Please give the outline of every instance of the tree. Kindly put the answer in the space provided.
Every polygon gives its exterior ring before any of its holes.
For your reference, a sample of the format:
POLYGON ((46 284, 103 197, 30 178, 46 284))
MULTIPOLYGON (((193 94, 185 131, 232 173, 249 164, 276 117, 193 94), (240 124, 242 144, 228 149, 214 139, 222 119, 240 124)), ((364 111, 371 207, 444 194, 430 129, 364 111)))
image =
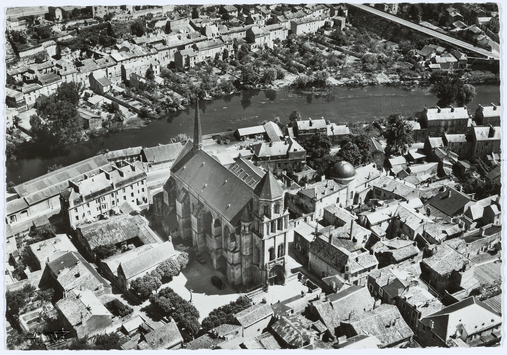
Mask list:
POLYGON ((389 116, 386 127, 383 133, 384 137, 386 140, 386 153, 388 156, 393 154, 400 155, 404 154, 408 146, 414 142, 412 130, 412 127, 408 125, 406 121, 398 114, 393 115, 389 116))
POLYGON ((465 84, 458 76, 450 74, 443 74, 436 72, 430 78, 430 83, 432 83, 431 92, 437 96, 438 100, 437 105, 445 108, 455 102, 459 107, 469 103, 474 99, 476 94, 475 87, 470 84, 465 84))
POLYGON ((137 20, 132 23, 130 28, 132 34, 138 37, 140 37, 144 35, 146 31, 146 27, 144 22, 141 20, 137 20))
POLYGON ((236 301, 231 301, 230 303, 215 309, 209 313, 208 317, 204 318, 202 322, 202 327, 207 331, 216 327, 222 324, 229 323, 233 321, 233 315, 245 309, 250 307, 252 305, 251 301, 248 297, 244 296, 240 296, 236 301))
POLYGON ((471 102, 475 98, 476 94, 476 90, 474 86, 470 84, 463 84, 458 88, 458 92, 456 96, 456 102, 457 106, 461 107, 466 105, 471 102))
POLYGON ((116 254, 118 251, 117 247, 113 244, 109 244, 105 245, 102 245, 97 247, 93 249, 93 251, 97 257, 98 260, 102 260, 116 254))
POLYGON ((29 232, 30 242, 29 244, 37 243, 37 242, 49 239, 55 237, 55 228, 54 226, 50 224, 46 224, 46 225, 32 227, 29 232))
POLYGON ((277 70, 274 68, 268 68, 268 69, 264 71, 263 80, 266 84, 272 84, 277 78, 277 70))
POLYGON ((343 139, 340 145, 340 151, 336 156, 351 163, 352 165, 357 166, 365 164, 370 162, 371 158, 369 150, 369 146, 370 142, 369 137, 365 134, 355 134, 347 137, 343 139))
POLYGON ((82 89, 82 84, 73 81, 71 82, 65 82, 60 85, 57 89, 55 94, 56 96, 56 100, 61 101, 65 101, 75 106, 79 105, 80 96, 82 89))
POLYGON ((323 157, 329 153, 332 145, 330 138, 325 134, 319 134, 314 135, 311 137, 302 141, 301 144, 306 151, 310 158, 311 159, 318 159, 323 157))
POLYGON ((146 70, 145 78, 146 76, 146 79, 150 80, 154 80, 155 78, 154 70, 150 67, 146 70))
POLYGON ((117 332, 112 332, 114 333, 104 334, 100 334, 95 337, 95 343, 94 341, 95 349, 100 350, 121 350, 121 347, 120 342, 121 338, 117 332))
POLYGON ((254 85, 258 82, 258 77, 252 65, 246 65, 242 68, 241 74, 242 82, 245 84, 249 84, 254 85))
POLYGON ((293 110, 289 116, 289 122, 290 120, 289 126, 291 126, 295 125, 295 122, 300 120, 303 118, 298 110, 293 110))
POLYGON ((15 30, 11 30, 13 31, 10 31, 10 36, 12 41, 19 44, 26 44, 27 42, 26 36, 25 36, 24 32, 15 30))
POLYGON ((143 300, 147 299, 151 295, 153 291, 157 290, 162 284, 159 279, 155 278, 148 274, 145 274, 144 276, 136 279, 131 282, 130 289, 131 292, 136 295, 143 300))

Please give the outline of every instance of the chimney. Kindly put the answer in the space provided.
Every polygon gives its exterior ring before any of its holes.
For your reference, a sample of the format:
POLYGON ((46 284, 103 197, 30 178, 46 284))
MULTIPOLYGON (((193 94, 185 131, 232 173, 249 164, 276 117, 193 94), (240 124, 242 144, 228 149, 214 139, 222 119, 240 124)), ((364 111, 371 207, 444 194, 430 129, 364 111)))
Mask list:
POLYGON ((454 112, 454 107, 451 105, 448 106, 451 108, 451 112, 454 112))
POLYGON ((491 103, 491 104, 493 108, 494 111, 495 109, 496 111, 497 107, 494 103, 491 103))
POLYGON ((309 126, 312 127, 313 125, 312 119, 310 117, 309 119, 309 126))
POLYGON ((494 127, 490 124, 489 125, 489 131, 488 138, 490 138, 494 137, 495 133, 495 131, 494 127))
POLYGON ((324 181, 325 179, 325 175, 322 175, 321 177, 321 181, 324 181))
POLYGON ((448 191, 447 197, 450 198, 451 196, 451 192, 452 192, 450 188, 448 191))
POLYGON ((430 329, 434 329, 434 321, 432 320, 430 320, 429 325, 430 329))
POLYGON ((354 220, 351 220, 350 234, 350 238, 348 239, 352 239, 353 235, 353 232, 354 220))
POLYGON ((439 113, 441 113, 441 108, 438 106, 436 106, 438 114, 439 113))

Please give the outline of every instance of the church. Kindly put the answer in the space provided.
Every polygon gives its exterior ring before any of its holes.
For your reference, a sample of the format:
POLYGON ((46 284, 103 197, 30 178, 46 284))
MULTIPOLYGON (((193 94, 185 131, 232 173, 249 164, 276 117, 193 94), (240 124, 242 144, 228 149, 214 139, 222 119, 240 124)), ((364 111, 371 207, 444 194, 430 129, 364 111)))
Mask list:
POLYGON ((280 181, 269 171, 265 172, 240 158, 246 168, 234 171, 223 166, 202 149, 202 134, 198 102, 196 102, 193 142, 187 142, 171 169, 171 175, 164 187, 164 203, 169 211, 175 211, 180 234, 183 239, 191 240, 200 253, 209 253, 215 269, 223 270, 229 283, 234 286, 252 287, 262 284, 283 284, 286 276, 286 258, 288 251, 289 212, 284 203, 284 190, 280 181), (257 169, 257 174, 252 173, 247 169, 257 169))

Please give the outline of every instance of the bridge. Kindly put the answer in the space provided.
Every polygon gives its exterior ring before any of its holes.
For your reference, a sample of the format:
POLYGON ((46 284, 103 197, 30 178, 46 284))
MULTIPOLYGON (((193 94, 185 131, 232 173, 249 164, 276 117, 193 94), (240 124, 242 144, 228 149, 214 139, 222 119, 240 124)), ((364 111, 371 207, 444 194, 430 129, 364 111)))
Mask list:
POLYGON ((485 49, 477 47, 472 44, 466 42, 444 34, 403 19, 388 13, 376 9, 366 5, 358 4, 348 4, 348 5, 359 9, 377 16, 379 16, 385 19, 399 24, 435 38, 439 39, 448 43, 466 50, 480 55, 489 59, 500 60, 500 53, 489 51, 485 49))

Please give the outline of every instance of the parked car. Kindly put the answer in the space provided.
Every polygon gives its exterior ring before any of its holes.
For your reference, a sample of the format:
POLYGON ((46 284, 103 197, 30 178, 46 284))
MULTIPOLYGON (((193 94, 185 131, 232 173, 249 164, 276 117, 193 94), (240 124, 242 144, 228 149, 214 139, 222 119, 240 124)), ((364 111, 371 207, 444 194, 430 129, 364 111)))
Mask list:
POLYGON ((226 288, 226 284, 218 277, 217 276, 213 276, 212 278, 211 276, 211 282, 213 285, 219 289, 223 289, 226 288))
POLYGON ((203 254, 197 254, 196 257, 197 261, 202 264, 205 264, 206 263, 206 259, 201 255, 203 254))

